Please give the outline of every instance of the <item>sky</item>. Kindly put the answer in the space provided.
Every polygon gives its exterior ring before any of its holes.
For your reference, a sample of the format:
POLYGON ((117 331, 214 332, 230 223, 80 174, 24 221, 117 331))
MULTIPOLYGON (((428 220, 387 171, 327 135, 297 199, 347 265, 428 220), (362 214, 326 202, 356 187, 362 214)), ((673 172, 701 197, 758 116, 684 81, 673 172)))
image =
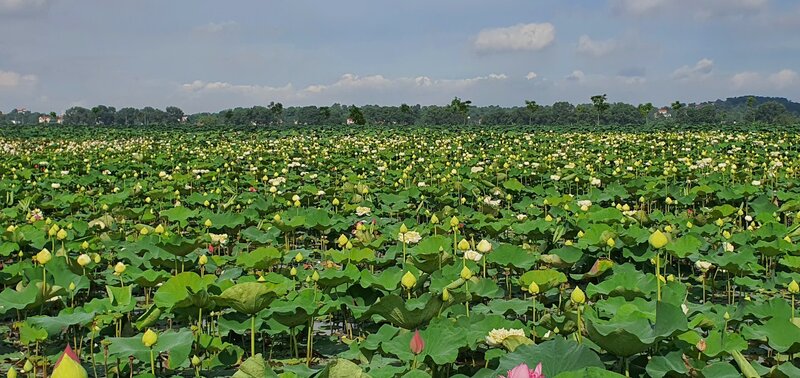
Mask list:
POLYGON ((72 106, 158 107, 177 106, 188 112, 214 111, 239 106, 265 105, 274 100, 285 105, 376 104, 447 104, 456 95, 477 105, 523 106, 525 99, 548 105, 556 101, 587 103, 592 95, 605 93, 612 102, 668 104, 676 100, 692 103, 743 95, 781 96, 800 102, 800 1, 792 0, 346 0, 335 1, 187 0, 0 0, 0 111, 21 107, 44 112, 61 112, 72 106))

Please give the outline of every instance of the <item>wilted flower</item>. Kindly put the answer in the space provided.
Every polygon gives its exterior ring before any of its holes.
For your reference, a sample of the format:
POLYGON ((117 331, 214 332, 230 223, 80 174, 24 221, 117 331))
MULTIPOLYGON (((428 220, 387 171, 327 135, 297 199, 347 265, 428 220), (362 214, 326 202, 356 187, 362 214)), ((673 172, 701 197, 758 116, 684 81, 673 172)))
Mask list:
POLYGON ((360 206, 356 208, 356 213, 358 216, 362 216, 367 215, 371 213, 371 208, 362 206, 360 206))

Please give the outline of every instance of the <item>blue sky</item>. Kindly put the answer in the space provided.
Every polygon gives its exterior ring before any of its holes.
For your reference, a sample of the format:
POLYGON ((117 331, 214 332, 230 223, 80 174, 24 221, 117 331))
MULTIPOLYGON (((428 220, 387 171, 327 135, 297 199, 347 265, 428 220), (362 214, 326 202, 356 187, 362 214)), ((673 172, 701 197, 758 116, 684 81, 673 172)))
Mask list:
POLYGON ((16 107, 59 112, 71 106, 178 106, 191 113, 280 101, 286 105, 369 104, 445 104, 456 95, 480 105, 520 105, 528 98, 546 104, 556 101, 587 102, 592 94, 607 93, 611 101, 668 103, 678 99, 690 103, 747 94, 783 96, 800 101, 800 2, 789 0, 496 0, 488 1, 466 0, 228 1, 186 0, 0 0, 0 111, 16 107))

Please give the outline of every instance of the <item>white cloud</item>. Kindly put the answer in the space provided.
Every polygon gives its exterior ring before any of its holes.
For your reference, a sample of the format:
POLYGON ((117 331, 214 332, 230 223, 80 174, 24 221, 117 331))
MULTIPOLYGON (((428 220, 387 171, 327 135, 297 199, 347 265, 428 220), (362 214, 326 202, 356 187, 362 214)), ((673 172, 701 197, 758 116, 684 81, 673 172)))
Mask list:
POLYGON ((598 57, 605 56, 610 54, 619 48, 619 43, 613 39, 605 40, 594 40, 587 35, 583 35, 579 38, 577 51, 582 54, 598 57))
POLYGON ((23 75, 15 72, 9 71, 4 71, 0 70, 0 90, 6 89, 9 90, 18 89, 35 85, 38 81, 38 77, 35 75, 23 75))
POLYGON ((53 0, 0 0, 0 14, 17 14, 34 13, 47 10, 53 2, 53 0))
POLYGON ((532 72, 527 73, 525 77, 528 80, 533 80, 537 78, 538 76, 539 75, 535 72, 531 71, 532 72))
POLYGON ((760 90, 779 89, 792 88, 800 85, 800 75, 795 71, 788 69, 783 70, 767 75, 751 71, 738 73, 731 77, 730 81, 734 88, 739 89, 760 90))
POLYGON ((527 24, 519 24, 514 26, 488 29, 481 30, 474 42, 474 46, 477 51, 482 52, 513 51, 535 51, 540 50, 552 44, 555 39, 555 27, 550 23, 531 23, 527 24))
POLYGON ((796 85, 800 85, 800 77, 797 72, 789 69, 784 69, 780 71, 769 76, 769 81, 775 86, 782 89, 783 88, 791 87, 796 85))
POLYGON ((673 79, 687 79, 704 77, 710 74, 713 70, 714 64, 712 60, 705 58, 697 62, 694 66, 690 66, 686 65, 679 68, 674 71, 672 75, 673 79))
POLYGON ((584 72, 580 70, 576 70, 567 76, 566 75, 566 80, 571 81, 582 82, 585 78, 586 76, 584 72))
POLYGON ((496 82, 508 79, 506 74, 493 74, 462 79, 435 79, 425 76, 413 77, 387 78, 381 75, 360 76, 353 74, 342 75, 337 81, 329 84, 317 84, 309 85, 301 89, 295 89, 291 83, 281 87, 254 85, 240 85, 223 82, 208 82, 197 80, 182 85, 181 89, 184 93, 196 95, 217 94, 237 94, 253 99, 277 99, 290 102, 306 99, 318 99, 324 95, 330 96, 332 100, 337 100, 338 96, 344 96, 366 94, 381 92, 417 93, 426 92, 437 92, 448 93, 465 89, 483 82, 496 82))
POLYGON ((219 33, 238 30, 240 27, 240 23, 233 21, 227 21, 225 22, 211 22, 207 24, 195 28, 195 31, 206 33, 219 33))

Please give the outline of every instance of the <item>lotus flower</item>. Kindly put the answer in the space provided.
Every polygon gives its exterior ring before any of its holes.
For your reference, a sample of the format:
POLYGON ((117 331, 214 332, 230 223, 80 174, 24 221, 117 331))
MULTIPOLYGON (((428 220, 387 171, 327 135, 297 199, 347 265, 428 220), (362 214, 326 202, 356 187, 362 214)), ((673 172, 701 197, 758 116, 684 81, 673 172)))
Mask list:
POLYGON ((87 378, 88 375, 85 369, 81 366, 78 358, 68 344, 56 363, 52 373, 51 378, 87 378))
POLYGON ((506 377, 500 376, 502 378, 543 378, 545 377, 542 372, 542 364, 540 363, 532 370, 524 363, 523 363, 508 371, 506 377))
POLYGON ((423 350, 425 346, 425 343, 421 336, 419 331, 417 330, 416 330, 413 337, 412 338, 409 345, 412 352, 416 355, 420 354, 423 350))

